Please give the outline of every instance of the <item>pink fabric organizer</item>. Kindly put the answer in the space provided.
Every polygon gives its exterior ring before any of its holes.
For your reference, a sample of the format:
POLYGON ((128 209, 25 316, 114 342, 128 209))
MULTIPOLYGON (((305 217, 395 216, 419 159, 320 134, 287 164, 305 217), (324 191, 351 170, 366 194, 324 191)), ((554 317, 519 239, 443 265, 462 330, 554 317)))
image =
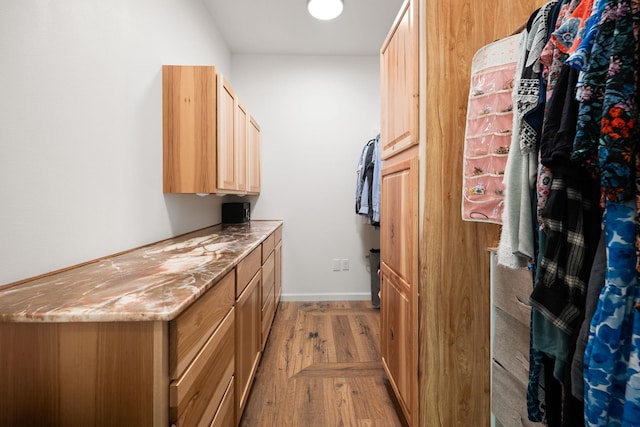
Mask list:
POLYGON ((513 108, 512 93, 517 63, 519 35, 515 35, 492 43, 482 48, 474 55, 471 72, 471 82, 468 102, 464 149, 462 215, 463 220, 487 222, 501 224, 505 190, 503 180, 511 140, 513 123, 513 108))

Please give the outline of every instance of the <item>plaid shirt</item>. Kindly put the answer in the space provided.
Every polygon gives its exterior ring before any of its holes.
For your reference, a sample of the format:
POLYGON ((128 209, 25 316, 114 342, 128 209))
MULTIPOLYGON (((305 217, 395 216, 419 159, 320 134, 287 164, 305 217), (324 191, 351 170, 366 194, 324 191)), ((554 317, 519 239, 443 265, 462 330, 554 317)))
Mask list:
POLYGON ((594 183, 586 178, 558 171, 554 175, 547 203, 542 215, 547 241, 546 249, 543 255, 529 303, 558 328, 570 336, 583 314, 586 289, 601 222, 601 213, 598 207, 599 190, 594 183))

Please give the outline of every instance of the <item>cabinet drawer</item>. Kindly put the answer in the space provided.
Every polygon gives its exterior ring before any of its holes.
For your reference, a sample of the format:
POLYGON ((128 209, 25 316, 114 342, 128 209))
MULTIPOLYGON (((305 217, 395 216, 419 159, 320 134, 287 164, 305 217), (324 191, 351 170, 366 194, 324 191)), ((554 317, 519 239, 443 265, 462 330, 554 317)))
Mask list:
POLYGON ((516 378, 523 383, 528 383, 529 363, 529 342, 530 332, 529 328, 514 319, 499 308, 495 308, 494 339, 494 359, 516 378))
POLYGON ((232 309, 179 380, 173 381, 170 386, 170 421, 180 427, 186 426, 207 425, 211 423, 227 389, 234 372, 234 347, 235 335, 234 310, 232 309))
POLYGON ((170 366, 170 376, 172 380, 180 376, 227 314, 235 302, 235 272, 231 271, 187 309, 169 324, 170 366))
POLYGON ((254 276, 259 270, 261 266, 261 246, 260 245, 242 260, 238 264, 236 268, 237 272, 236 298, 240 296, 240 295, 254 276))
POLYGON ((276 244, 282 240, 282 225, 281 225, 275 230, 274 234, 275 238, 275 244, 276 244))
POLYGON ((262 243, 262 263, 264 263, 269 256, 270 256, 274 249, 275 243, 275 236, 273 232, 272 234, 267 237, 262 243))
POLYGON ((267 298, 262 297, 266 300, 262 308, 262 322, 261 345, 261 349, 264 350, 269 332, 274 318, 275 312, 275 306, 274 291, 273 286, 267 290, 267 298))
POLYGON ((232 378, 226 391, 225 394, 212 423, 211 423, 210 427, 226 427, 235 425, 234 399, 235 393, 235 378, 232 378))
POLYGON ((531 311, 531 307, 528 302, 533 288, 531 272, 527 268, 514 270, 507 268, 494 262, 492 266, 493 284, 493 291, 494 305, 502 310, 527 327, 530 323, 531 311))
POLYGON ((273 293, 273 288, 275 281, 275 256, 272 252, 262 267, 262 303, 265 304, 269 290, 273 293))

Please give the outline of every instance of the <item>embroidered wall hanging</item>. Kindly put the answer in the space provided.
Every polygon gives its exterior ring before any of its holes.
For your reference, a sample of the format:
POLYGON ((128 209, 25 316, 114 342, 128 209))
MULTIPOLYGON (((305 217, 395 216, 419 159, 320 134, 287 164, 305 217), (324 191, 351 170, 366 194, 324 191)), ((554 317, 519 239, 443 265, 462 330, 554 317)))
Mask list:
POLYGON ((504 204, 504 189, 503 178, 512 137, 513 108, 512 93, 519 51, 518 46, 520 35, 515 35, 492 43, 478 50, 473 58, 471 70, 471 79, 467 111, 464 149, 462 215, 463 220, 486 222, 501 224, 502 213, 504 204))

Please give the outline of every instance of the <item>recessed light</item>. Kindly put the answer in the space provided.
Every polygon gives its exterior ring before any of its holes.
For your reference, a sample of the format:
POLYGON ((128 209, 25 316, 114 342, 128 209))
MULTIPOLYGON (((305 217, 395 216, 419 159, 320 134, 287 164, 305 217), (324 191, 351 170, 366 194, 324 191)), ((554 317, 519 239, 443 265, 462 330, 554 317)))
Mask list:
POLYGON ((308 10, 311 15, 317 19, 322 20, 330 20, 335 18, 341 14, 343 10, 343 0, 308 0, 308 10))

